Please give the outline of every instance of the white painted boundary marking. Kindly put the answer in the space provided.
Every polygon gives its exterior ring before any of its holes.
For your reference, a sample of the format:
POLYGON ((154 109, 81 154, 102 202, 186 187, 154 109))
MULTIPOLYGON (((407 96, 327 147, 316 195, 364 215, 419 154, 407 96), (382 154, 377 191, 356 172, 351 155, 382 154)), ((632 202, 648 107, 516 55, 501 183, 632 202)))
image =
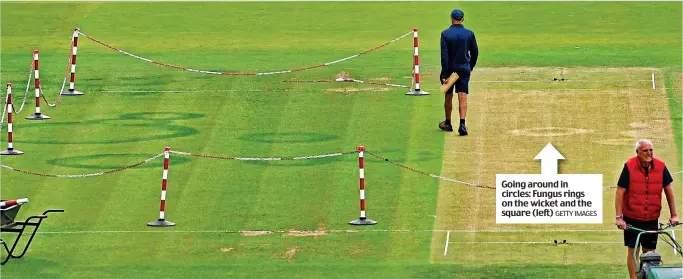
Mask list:
POLYGON ((655 74, 656 73, 652 72, 652 89, 654 90, 656 89, 655 80, 655 74))

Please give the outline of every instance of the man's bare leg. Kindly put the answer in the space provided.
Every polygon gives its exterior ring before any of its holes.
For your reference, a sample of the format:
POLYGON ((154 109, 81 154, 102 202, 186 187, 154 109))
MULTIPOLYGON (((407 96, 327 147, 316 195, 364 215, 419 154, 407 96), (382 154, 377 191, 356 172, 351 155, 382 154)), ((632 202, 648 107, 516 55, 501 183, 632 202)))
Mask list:
POLYGON ((452 111, 453 107, 453 94, 451 93, 445 95, 444 110, 445 108, 445 119, 447 120, 451 120, 452 111))
POLYGON ((627 251, 628 251, 627 258, 627 265, 630 279, 637 279, 636 269, 633 256, 634 248, 630 248, 630 246, 627 251))
POLYGON ((439 128, 445 131, 452 132, 453 130, 451 122, 451 117, 453 106, 452 101, 453 97, 453 93, 450 93, 445 95, 444 106, 445 116, 445 120, 440 122, 439 124, 439 128))
MULTIPOLYGON (((634 248, 628 248, 627 262, 628 266, 629 274, 631 279, 637 279, 637 268, 634 262, 633 256, 634 248)), ((643 253, 646 253, 650 251, 654 251, 654 249, 648 249, 642 248, 643 253)), ((636 257, 640 257, 640 249, 639 249, 636 255, 636 257)))
POLYGON ((467 94, 463 92, 459 92, 458 95, 459 105, 459 109, 460 123, 458 131, 461 136, 467 135, 468 133, 465 124, 465 120, 467 112, 467 94))
POLYGON ((463 92, 459 92, 458 94, 459 104, 459 111, 460 119, 464 119, 466 118, 467 110, 467 94, 463 92))

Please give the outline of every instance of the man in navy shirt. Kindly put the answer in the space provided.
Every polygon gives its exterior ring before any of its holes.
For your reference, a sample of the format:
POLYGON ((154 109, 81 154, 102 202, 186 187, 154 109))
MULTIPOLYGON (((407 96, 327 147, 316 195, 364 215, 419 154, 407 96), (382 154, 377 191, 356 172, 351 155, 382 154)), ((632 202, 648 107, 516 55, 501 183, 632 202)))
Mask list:
POLYGON ((451 120, 451 114, 453 106, 452 101, 454 93, 458 94, 460 122, 458 132, 462 137, 468 134, 465 122, 467 107, 467 95, 469 92, 468 85, 471 72, 476 64, 478 56, 478 48, 474 33, 472 30, 466 28, 461 24, 464 20, 464 12, 459 9, 454 9, 451 14, 451 21, 452 25, 441 33, 440 45, 441 47, 441 67, 440 80, 443 85, 446 79, 450 77, 453 72, 457 73, 459 77, 453 86, 446 92, 444 106, 446 119, 438 124, 443 131, 453 131, 451 120))

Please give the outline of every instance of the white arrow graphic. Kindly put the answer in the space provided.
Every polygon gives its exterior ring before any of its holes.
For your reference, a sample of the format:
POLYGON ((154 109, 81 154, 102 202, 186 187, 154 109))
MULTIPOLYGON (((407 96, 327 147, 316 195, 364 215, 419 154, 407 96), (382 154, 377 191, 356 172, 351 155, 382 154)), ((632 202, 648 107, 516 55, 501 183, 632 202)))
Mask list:
POLYGON ((534 159, 537 160, 541 160, 541 174, 554 175, 558 175, 558 164, 557 160, 561 159, 563 160, 565 159, 549 142, 538 154, 534 159))

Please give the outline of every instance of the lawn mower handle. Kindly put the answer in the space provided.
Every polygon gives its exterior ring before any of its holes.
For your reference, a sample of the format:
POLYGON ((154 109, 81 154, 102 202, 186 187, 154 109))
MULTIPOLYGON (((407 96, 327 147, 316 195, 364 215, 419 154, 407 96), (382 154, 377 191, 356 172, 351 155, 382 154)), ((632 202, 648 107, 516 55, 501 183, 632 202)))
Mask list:
POLYGON ((674 249, 676 249, 679 253, 683 252, 680 246, 673 236, 668 232, 666 230, 677 226, 682 224, 680 222, 676 224, 669 223, 663 226, 662 227, 660 223, 660 228, 656 230, 644 230, 628 225, 626 229, 634 230, 639 232, 636 239, 636 243, 635 248, 633 253, 633 257, 634 265, 638 268, 638 261, 637 257, 638 247, 639 241, 642 234, 665 234, 671 239, 675 246, 674 249))

